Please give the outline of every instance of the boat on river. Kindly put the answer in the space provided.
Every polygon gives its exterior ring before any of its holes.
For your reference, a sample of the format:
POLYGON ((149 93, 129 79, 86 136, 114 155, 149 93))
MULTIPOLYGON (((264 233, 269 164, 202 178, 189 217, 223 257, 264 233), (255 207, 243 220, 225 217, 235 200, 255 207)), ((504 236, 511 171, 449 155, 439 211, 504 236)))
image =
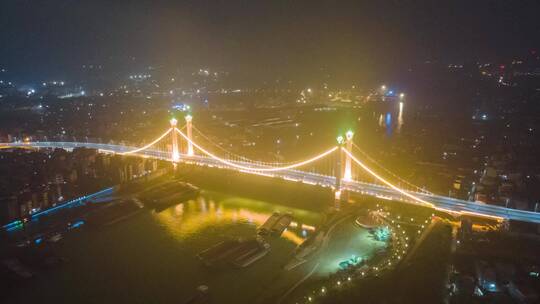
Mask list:
POLYGON ((204 264, 208 266, 212 266, 218 262, 225 259, 229 255, 238 250, 238 247, 241 243, 241 241, 237 239, 231 239, 233 240, 228 240, 220 242, 205 250, 204 250, 197 254, 197 256, 204 264))
POLYGON ((200 193, 200 189, 189 183, 179 182, 173 187, 174 191, 171 193, 167 193, 166 197, 162 195, 157 196, 158 198, 151 199, 146 205, 157 212, 163 211, 173 205, 184 202, 191 199, 195 199, 200 193))
POLYGON ((278 220, 272 227, 270 231, 272 235, 276 236, 280 236, 288 227, 293 219, 291 214, 283 214, 278 220))
POLYGON ((267 254, 270 249, 270 245, 262 240, 260 239, 253 239, 243 240, 236 239, 232 240, 223 241, 199 253, 197 256, 206 266, 214 266, 230 264, 239 267, 247 267, 267 254))
POLYGON ((278 212, 274 212, 258 229, 258 234, 263 235, 269 234, 274 226, 279 220, 281 216, 282 215, 278 212))
POLYGON ((270 246, 268 243, 264 242, 257 242, 257 246, 248 252, 238 257, 232 262, 235 266, 243 268, 249 266, 263 257, 270 251, 270 246))

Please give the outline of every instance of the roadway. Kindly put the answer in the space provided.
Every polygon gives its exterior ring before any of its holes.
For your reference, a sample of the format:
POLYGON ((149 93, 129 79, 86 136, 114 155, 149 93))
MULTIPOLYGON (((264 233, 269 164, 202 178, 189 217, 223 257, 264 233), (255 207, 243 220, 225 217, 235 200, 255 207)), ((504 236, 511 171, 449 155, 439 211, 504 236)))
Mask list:
MULTIPOLYGON (((292 169, 267 172, 256 171, 258 169, 266 169, 271 168, 262 164, 233 160, 226 160, 233 165, 224 164, 216 159, 208 157, 195 155, 193 156, 181 155, 180 160, 181 162, 235 170, 247 173, 281 178, 287 180, 326 187, 335 187, 335 177, 292 169), (233 167, 235 166, 248 167, 255 169, 255 171, 233 167)), ((437 195, 411 191, 407 192, 432 204, 436 207, 458 213, 473 213, 507 219, 540 224, 540 213, 514 209, 463 200, 437 195)), ((123 153, 137 149, 134 147, 110 144, 75 142, 19 142, 17 143, 0 143, 0 148, 17 147, 48 148, 61 148, 69 150, 82 147, 97 149, 105 153, 123 153)), ((422 203, 417 202, 390 188, 385 186, 357 181, 342 181, 343 189, 380 198, 421 205, 422 203)), ((171 159, 170 152, 148 149, 131 155, 167 160, 171 159)))

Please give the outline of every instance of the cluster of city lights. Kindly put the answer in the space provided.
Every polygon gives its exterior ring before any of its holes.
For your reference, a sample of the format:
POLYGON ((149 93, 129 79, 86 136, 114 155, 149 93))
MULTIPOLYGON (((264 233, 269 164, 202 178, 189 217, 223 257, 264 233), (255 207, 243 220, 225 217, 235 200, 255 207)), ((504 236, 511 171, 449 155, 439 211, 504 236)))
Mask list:
POLYGON ((386 85, 382 85, 380 88, 381 93, 385 96, 395 96, 397 95, 400 99, 401 100, 405 98, 405 93, 402 92, 398 94, 393 90, 392 89, 388 89, 386 85))
POLYGON ((134 80, 142 80, 147 79, 153 77, 149 74, 140 74, 138 75, 131 75, 130 74, 129 79, 134 80))

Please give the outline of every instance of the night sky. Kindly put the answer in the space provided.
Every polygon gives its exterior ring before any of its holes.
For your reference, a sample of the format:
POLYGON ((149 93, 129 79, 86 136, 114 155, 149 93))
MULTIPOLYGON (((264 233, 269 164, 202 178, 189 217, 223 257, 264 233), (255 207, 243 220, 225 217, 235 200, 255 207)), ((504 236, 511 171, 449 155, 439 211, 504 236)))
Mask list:
POLYGON ((110 69, 135 68, 151 65, 174 67, 217 67, 244 73, 306 75, 320 71, 321 67, 346 74, 354 74, 369 70, 383 70, 426 60, 456 61, 497 60, 506 56, 520 55, 540 46, 540 1, 285 1, 203 1, 164 1, 154 0, 140 1, 108 0, 2 0, 0 12, 0 65, 9 69, 15 77, 26 80, 56 76, 67 76, 83 64, 102 64, 110 69))

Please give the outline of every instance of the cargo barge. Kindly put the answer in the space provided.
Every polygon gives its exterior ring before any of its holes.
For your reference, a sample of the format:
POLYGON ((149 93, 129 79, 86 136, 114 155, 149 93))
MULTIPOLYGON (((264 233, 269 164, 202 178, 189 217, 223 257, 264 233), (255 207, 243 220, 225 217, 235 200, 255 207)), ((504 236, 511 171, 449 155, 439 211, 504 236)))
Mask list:
POLYGON ((200 189, 195 186, 191 184, 182 182, 178 182, 176 187, 174 187, 174 193, 169 194, 164 197, 161 193, 161 198, 152 199, 147 203, 147 207, 153 209, 157 212, 160 212, 168 208, 173 205, 192 199, 194 199, 200 194, 200 189))
POLYGON ((248 266, 265 256, 270 250, 270 245, 267 243, 260 243, 258 242, 257 246, 253 249, 249 251, 250 252, 242 255, 243 256, 238 257, 232 262, 235 266, 243 268, 248 266))
POLYGON ((265 223, 258 228, 258 234, 263 235, 269 234, 274 225, 278 222, 281 216, 282 215, 278 212, 274 212, 265 222, 265 223))
POLYGON ((223 260, 232 253, 237 250, 239 245, 242 244, 240 240, 235 239, 233 240, 229 240, 223 241, 207 249, 200 252, 197 256, 205 265, 209 266, 213 266, 218 262, 223 260))
POLYGON ((101 208, 97 209, 90 213, 85 217, 85 221, 92 226, 105 226, 110 225, 124 219, 126 219, 136 214, 142 210, 140 205, 136 204, 133 200, 128 199, 109 203, 101 208))
POLYGON ((249 240, 230 240, 221 242, 197 254, 197 257, 207 266, 214 266, 226 264, 231 264, 237 267, 247 267, 267 254, 270 249, 270 245, 262 240, 251 239, 249 240))
POLYGON ((276 236, 280 236, 289 226, 292 220, 293 219, 291 214, 283 214, 279 219, 272 227, 270 231, 272 235, 276 236))

